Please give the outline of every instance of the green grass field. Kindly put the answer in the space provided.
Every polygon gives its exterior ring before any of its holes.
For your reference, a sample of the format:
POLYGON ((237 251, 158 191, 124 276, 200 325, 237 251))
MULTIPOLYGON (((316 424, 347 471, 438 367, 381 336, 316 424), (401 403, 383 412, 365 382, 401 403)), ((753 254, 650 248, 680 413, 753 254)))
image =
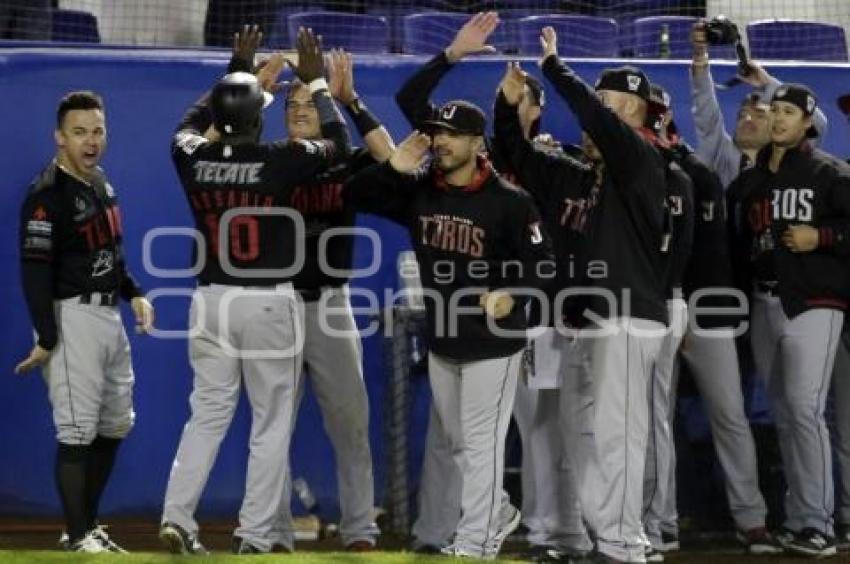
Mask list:
MULTIPOLYGON (((131 564, 163 564, 176 562, 207 562, 215 564, 235 563, 256 562, 295 562, 309 564, 331 563, 350 564, 366 562, 382 564, 405 564, 413 562, 430 563, 448 562, 446 558, 434 556, 430 557, 403 552, 375 552, 367 554, 352 554, 337 552, 300 552, 290 555, 259 555, 247 557, 223 554, 201 558, 189 557, 179 557, 161 553, 136 553, 118 556, 114 555, 77 555, 51 551, 0 551, 0 563, 37 563, 84 562, 96 564, 105 564, 115 562, 131 564)), ((514 560, 499 560, 507 562, 522 562, 514 560)))

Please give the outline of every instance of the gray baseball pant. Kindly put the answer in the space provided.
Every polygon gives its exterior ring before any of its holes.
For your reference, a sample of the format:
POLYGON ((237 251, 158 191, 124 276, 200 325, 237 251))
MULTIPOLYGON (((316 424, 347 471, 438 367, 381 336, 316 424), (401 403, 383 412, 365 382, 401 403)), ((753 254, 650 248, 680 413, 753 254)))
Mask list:
POLYGON ((832 383, 834 398, 835 426, 836 433, 835 440, 835 453, 840 479, 837 498, 836 520, 844 526, 850 525, 850 331, 843 331, 835 357, 832 383))
POLYGON ((669 321, 668 331, 663 338, 658 356, 652 371, 648 392, 648 398, 650 409, 650 425, 648 438, 643 491, 644 531, 651 545, 656 548, 662 548, 662 526, 665 520, 671 497, 675 495, 675 489, 671 490, 670 485, 675 479, 675 451, 671 421, 675 405, 674 368, 679 348, 688 325, 687 304, 682 298, 674 298, 667 301, 669 321))
POLYGON ((645 538, 642 525, 643 485, 649 420, 648 386, 666 328, 664 324, 651 320, 622 317, 607 320, 606 325, 613 334, 594 336, 584 330, 579 333, 582 362, 582 396, 593 399, 582 403, 581 414, 583 457, 582 482, 580 486, 581 507, 597 538, 597 547, 600 552, 615 559, 633 562, 645 562, 645 538))
POLYGON ((522 439, 522 509, 523 521, 529 530, 527 538, 530 545, 551 546, 561 550, 589 551, 593 547, 584 525, 578 495, 578 471, 576 457, 578 452, 577 407, 574 401, 578 396, 576 375, 568 371, 569 357, 576 345, 574 339, 569 339, 551 328, 539 338, 529 340, 533 361, 530 367, 534 372, 523 376, 518 383, 513 413, 522 439), (553 371, 542 375, 541 371, 553 371))
POLYGON ((767 378, 767 387, 778 432, 788 490, 785 502, 786 515, 785 528, 795 531, 810 527, 828 535, 833 535, 833 497, 832 460, 829 435, 824 416, 835 354, 843 322, 843 312, 826 308, 811 309, 791 319, 785 315, 779 297, 755 293, 752 309, 752 345, 757 371, 767 378))
MULTIPOLYGON (((321 411, 325 428, 335 451, 341 513, 340 534, 344 545, 363 539, 373 544, 379 532, 373 520, 374 486, 368 424, 369 418, 369 403, 363 376, 361 340, 349 302, 348 286, 323 288, 322 300, 304 302, 305 339, 303 357, 307 375, 321 411)), ((287 479, 279 527, 282 545, 291 546, 294 541, 294 531, 289 502, 291 498, 291 480, 287 479)), ((299 379, 295 416, 303 394, 305 379, 299 379)))
POLYGON ((495 537, 504 523, 502 478, 503 480, 505 440, 512 410, 522 355, 521 351, 507 357, 474 361, 457 361, 429 353, 429 373, 435 409, 461 477, 460 516, 455 533, 454 545, 464 551, 486 558, 495 557, 499 547, 495 537))
POLYGON ((110 438, 124 438, 132 428, 135 418, 132 393, 134 378, 131 362, 129 342, 117 307, 81 304, 79 296, 53 302, 59 340, 43 370, 53 414, 53 418, 58 442, 70 445, 88 445, 99 435, 110 438))
POLYGON ((302 314, 290 283, 268 289, 214 285, 199 287, 190 311, 191 326, 202 328, 189 338, 190 358, 194 373, 194 388, 190 398, 191 416, 184 429, 172 468, 166 493, 162 520, 177 524, 194 536, 199 530, 194 514, 222 440, 229 426, 238 401, 242 381, 253 413, 245 494, 239 515, 239 526, 233 534, 262 550, 269 551, 276 540, 273 530, 284 489, 295 399, 296 381, 301 370, 303 337, 302 314))

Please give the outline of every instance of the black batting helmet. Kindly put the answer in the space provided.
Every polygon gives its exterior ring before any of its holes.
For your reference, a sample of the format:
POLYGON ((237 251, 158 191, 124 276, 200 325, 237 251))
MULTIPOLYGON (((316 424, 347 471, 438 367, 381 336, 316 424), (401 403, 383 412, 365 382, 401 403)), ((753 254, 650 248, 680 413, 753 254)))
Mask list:
POLYGON ((215 86, 211 95, 211 110, 215 127, 223 136, 249 135, 258 136, 262 126, 262 110, 270 101, 270 96, 265 93, 254 75, 246 72, 235 72, 225 75, 215 86))

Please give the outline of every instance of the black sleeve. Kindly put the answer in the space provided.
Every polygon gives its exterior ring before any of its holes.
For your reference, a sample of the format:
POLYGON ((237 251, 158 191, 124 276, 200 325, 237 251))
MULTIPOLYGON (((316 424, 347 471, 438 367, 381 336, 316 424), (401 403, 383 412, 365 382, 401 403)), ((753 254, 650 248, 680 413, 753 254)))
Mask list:
POLYGON ((733 278, 736 286, 746 294, 750 294, 753 275, 750 259, 751 243, 751 236, 743 204, 745 188, 747 178, 753 169, 745 171, 732 182, 725 193, 726 200, 728 243, 732 267, 733 278))
POLYGON ((344 187, 344 196, 355 211, 376 214, 387 218, 409 228, 409 212, 417 186, 422 180, 417 176, 397 173, 388 162, 374 164, 351 176, 344 187))
POLYGON ((129 272, 126 267, 127 266, 123 264, 121 284, 119 290, 123 299, 130 301, 134 298, 143 296, 144 292, 135 279, 129 272))
POLYGON ((819 225, 819 248, 844 257, 850 256, 850 177, 845 170, 839 172, 831 184, 830 191, 829 213, 832 217, 819 225))
POLYGON ((555 191, 557 197, 583 197, 581 177, 587 167, 565 153, 558 154, 537 146, 523 135, 517 111, 517 106, 509 104, 501 91, 497 95, 494 116, 494 130, 497 143, 509 157, 511 167, 515 172, 522 187, 540 200, 549 201, 555 191))
POLYGON ((645 165, 648 156, 656 150, 630 126, 624 122, 611 110, 604 105, 593 90, 571 69, 563 65, 556 56, 549 56, 543 64, 543 74, 555 87, 559 94, 566 102, 578 120, 581 129, 587 133, 597 146, 609 171, 618 182, 614 182, 615 186, 628 185, 623 180, 632 178, 639 166, 645 165))
POLYGON ((212 124, 212 115, 209 106, 210 93, 207 92, 187 110, 177 127, 172 139, 171 148, 172 158, 178 166, 200 147, 210 142, 203 135, 212 124))
POLYGON ((413 74, 396 94, 396 101, 402 112, 414 129, 421 129, 423 122, 433 118, 437 110, 436 106, 430 99, 431 94, 442 78, 453 66, 446 57, 445 53, 441 52, 413 74))
POLYGON ((330 143, 330 148, 332 160, 343 160, 348 158, 352 150, 352 141, 345 121, 327 90, 323 89, 313 93, 312 98, 316 106, 320 121, 320 130, 324 143, 330 143))
POLYGON ((186 131, 201 135, 206 132, 213 122, 210 106, 210 96, 211 92, 206 92, 203 96, 192 105, 184 114, 176 129, 177 134, 186 131))
POLYGON ((20 233, 19 242, 23 291, 31 319, 37 335, 39 345, 47 350, 54 349, 58 340, 58 334, 53 305, 54 253, 56 249, 57 233, 61 220, 59 210, 42 190, 28 196, 23 204, 20 219, 20 233))

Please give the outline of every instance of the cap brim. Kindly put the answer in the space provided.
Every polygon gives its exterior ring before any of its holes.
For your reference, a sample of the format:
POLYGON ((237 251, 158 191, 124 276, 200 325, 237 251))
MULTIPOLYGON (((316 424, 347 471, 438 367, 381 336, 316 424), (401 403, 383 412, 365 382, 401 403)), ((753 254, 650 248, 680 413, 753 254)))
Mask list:
POLYGON ((270 93, 269 92, 263 91, 263 96, 264 100, 263 105, 263 109, 265 109, 271 105, 272 104, 274 100, 274 96, 270 93))
POLYGON ((428 120, 423 122, 423 126, 425 126, 428 130, 433 129, 440 128, 450 130, 459 133, 459 134, 475 136, 479 135, 483 135, 483 133, 476 132, 468 130, 461 129, 447 122, 439 120, 428 120))
POLYGON ((846 94, 839 97, 837 101, 838 106, 843 113, 850 116, 850 94, 846 94))

